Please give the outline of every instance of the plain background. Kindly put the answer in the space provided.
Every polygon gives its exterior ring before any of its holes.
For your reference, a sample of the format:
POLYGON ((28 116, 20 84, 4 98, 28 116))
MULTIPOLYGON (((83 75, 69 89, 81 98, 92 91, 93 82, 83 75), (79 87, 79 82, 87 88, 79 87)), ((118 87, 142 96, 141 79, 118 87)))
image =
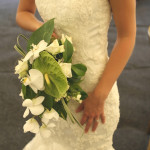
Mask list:
MULTIPOLYGON (((148 143, 149 135, 147 134, 148 124, 150 121, 150 40, 148 37, 147 30, 150 23, 150 0, 142 0, 137 3, 137 32, 136 45, 129 61, 124 70, 120 76, 118 80, 118 85, 120 96, 120 110, 121 116, 119 124, 117 129, 114 135, 114 146, 116 150, 146 150, 147 145, 148 143)), ((22 106, 22 100, 20 96, 19 96, 21 85, 17 77, 14 73, 14 68, 17 63, 17 60, 20 59, 20 55, 15 51, 13 47, 16 42, 16 37, 20 32, 28 37, 31 33, 22 29, 16 25, 15 17, 18 4, 19 0, 0 0, 0 64, 0 150, 20 150, 33 138, 34 134, 28 133, 24 134, 22 128, 24 124, 26 119, 23 119, 24 108, 22 106)), ((113 20, 112 21, 109 30, 108 37, 109 35, 109 44, 108 49, 110 54, 114 44, 116 37, 116 29, 113 20)), ((36 16, 40 18, 37 11, 36 16)))

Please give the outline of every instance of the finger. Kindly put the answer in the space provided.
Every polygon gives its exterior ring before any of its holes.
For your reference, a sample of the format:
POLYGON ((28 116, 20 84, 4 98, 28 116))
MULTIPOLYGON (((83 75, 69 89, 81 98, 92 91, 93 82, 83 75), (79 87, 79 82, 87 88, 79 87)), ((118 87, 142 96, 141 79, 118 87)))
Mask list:
POLYGON ((76 112, 78 112, 82 111, 84 107, 83 103, 82 102, 76 110, 76 112))
POLYGON ((54 32, 53 32, 52 36, 56 38, 58 38, 57 34, 54 32))
POLYGON ((80 122, 82 126, 87 120, 88 118, 88 116, 84 114, 80 122))
POLYGON ((99 122, 95 120, 99 120, 100 118, 98 115, 94 120, 93 127, 92 125, 92 130, 94 133, 99 123, 99 122))
POLYGON ((89 117, 88 121, 85 128, 85 133, 87 133, 90 127, 93 122, 94 117, 93 119, 93 117, 89 117))
POLYGON ((105 117, 104 112, 99 116, 101 116, 101 120, 104 125, 105 122, 105 117))

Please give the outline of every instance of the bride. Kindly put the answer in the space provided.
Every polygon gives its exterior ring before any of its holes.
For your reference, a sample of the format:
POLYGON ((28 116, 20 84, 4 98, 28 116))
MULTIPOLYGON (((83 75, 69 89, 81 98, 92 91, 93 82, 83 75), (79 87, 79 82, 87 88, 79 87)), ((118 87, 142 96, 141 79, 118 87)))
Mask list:
POLYGON ((85 130, 85 134, 81 137, 81 131, 79 126, 64 120, 60 117, 59 121, 55 122, 56 126, 54 131, 48 139, 45 139, 38 134, 25 146, 23 150, 97 150, 114 150, 113 143, 113 135, 119 122, 120 115, 119 104, 120 106, 119 93, 117 85, 117 80, 131 56, 135 44, 136 30, 136 1, 127 0, 123 1, 119 0, 20 0, 16 15, 16 21, 19 26, 24 29, 32 32, 38 29, 43 23, 52 18, 55 17, 55 23, 53 35, 54 37, 59 38, 62 33, 66 34, 72 37, 72 41, 76 50, 73 55, 72 59, 72 63, 84 63, 87 67, 87 72, 84 79, 80 85, 88 94, 88 97, 80 104, 74 101, 69 102, 68 106, 74 115, 82 124, 85 130), (117 30, 117 38, 109 59, 107 49, 108 44, 108 40, 107 36, 110 22, 113 16, 117 30), (43 22, 39 21, 35 16, 36 8, 43 19, 43 22))

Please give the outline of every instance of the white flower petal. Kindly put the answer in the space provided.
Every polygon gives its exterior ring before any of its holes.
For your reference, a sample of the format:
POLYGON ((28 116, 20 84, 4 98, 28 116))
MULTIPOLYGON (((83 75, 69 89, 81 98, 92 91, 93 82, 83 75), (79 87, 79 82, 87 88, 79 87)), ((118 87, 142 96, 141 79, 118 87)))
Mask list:
POLYGON ((29 132, 35 133, 38 133, 39 131, 39 125, 37 121, 37 124, 34 124, 34 128, 29 132))
POLYGON ((64 46, 65 45, 61 45, 59 46, 60 50, 61 53, 65 51, 64 46))
POLYGON ((28 132, 29 131, 35 133, 37 133, 39 130, 39 125, 37 121, 33 118, 29 118, 31 119, 27 120, 23 127, 24 131, 24 133, 28 132))
POLYGON ((48 109, 44 112, 43 117, 49 119, 55 118, 57 121, 59 117, 59 115, 53 108, 49 111, 48 109))
POLYGON ((72 43, 72 37, 70 37, 66 35, 62 34, 61 40, 62 44, 64 44, 66 39, 72 43))
POLYGON ((39 115, 44 111, 44 107, 41 103, 40 105, 36 105, 34 106, 28 107, 33 115, 39 115))
POLYGON ((47 125, 49 123, 49 119, 42 117, 41 121, 45 124, 47 125))
POLYGON ((31 84, 29 85, 36 94, 38 90, 37 89, 34 85, 31 84))
POLYGON ((28 107, 33 105, 31 104, 33 104, 31 99, 25 99, 22 104, 23 107, 28 107))
POLYGON ((66 35, 65 36, 69 42, 70 41, 72 44, 72 37, 70 37, 66 35))
POLYGON ((81 96, 81 94, 78 94, 77 96, 77 100, 80 100, 81 96))
POLYGON ((29 72, 31 80, 32 85, 38 89, 39 90, 43 88, 44 82, 43 74, 38 70, 36 69, 30 69, 29 72))
POLYGON ((29 109, 27 107, 23 115, 23 118, 26 118, 29 114, 29 109))
POLYGON ((40 96, 36 98, 35 98, 32 100, 33 104, 33 105, 37 105, 41 104, 44 100, 45 97, 44 96, 40 96))
POLYGON ((48 129, 47 128, 45 125, 42 125, 40 128, 40 133, 42 137, 47 138, 51 135, 51 131, 48 129))
POLYGON ((30 64, 32 64, 34 60, 34 59, 33 55, 32 55, 29 60, 30 64))
POLYGON ((31 57, 32 55, 33 57, 33 52, 30 50, 26 55, 23 60, 24 61, 26 61, 30 59, 31 57))
POLYGON ((32 47, 31 51, 33 52, 33 56, 34 57, 30 58, 30 63, 32 64, 35 59, 39 57, 39 53, 44 50, 45 50, 46 46, 47 48, 48 43, 43 40, 42 40, 36 45, 32 44, 33 49, 32 47))
POLYGON ((19 95, 20 96, 21 96, 23 100, 24 98, 24 94, 23 96, 22 88, 21 91, 19 95))
POLYGON ((30 84, 31 82, 29 77, 24 77, 23 79, 22 77, 23 84, 26 86, 30 84))
POLYGON ((27 70, 28 70, 28 65, 27 61, 18 60, 18 64, 15 68, 15 74, 19 74, 27 70))
POLYGON ((62 70, 66 77, 71 78, 72 76, 71 65, 73 64, 69 63, 59 63, 60 66, 62 70))
POLYGON ((46 50, 54 55, 60 53, 60 49, 62 52, 62 47, 63 49, 62 45, 60 48, 58 40, 56 38, 46 49, 46 50))
POLYGON ((43 40, 42 40, 38 43, 37 47, 38 45, 38 49, 43 50, 45 49, 48 44, 48 43, 43 40))

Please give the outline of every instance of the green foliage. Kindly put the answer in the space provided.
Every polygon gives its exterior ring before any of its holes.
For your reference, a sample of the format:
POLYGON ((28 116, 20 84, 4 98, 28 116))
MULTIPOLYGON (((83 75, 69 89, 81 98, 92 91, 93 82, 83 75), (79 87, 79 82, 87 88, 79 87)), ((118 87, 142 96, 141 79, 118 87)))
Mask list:
POLYGON ((53 105, 53 108, 58 112, 59 116, 66 120, 67 118, 67 114, 66 110, 65 110, 61 100, 57 102, 55 101, 53 105))
POLYGON ((81 88, 79 84, 72 84, 67 92, 68 92, 68 95, 76 97, 78 94, 79 92, 81 94, 81 98, 79 99, 83 100, 87 98, 88 96, 88 94, 81 88))
POLYGON ((36 97, 34 96, 38 95, 31 89, 29 85, 25 86, 26 85, 22 84, 22 90, 24 97, 24 99, 32 99, 36 97))
POLYGON ((34 61, 33 66, 34 69, 37 69, 43 73, 43 75, 48 74, 48 77, 50 81, 50 84, 47 84, 45 81, 45 93, 51 96, 58 98, 63 96, 67 90, 68 88, 68 84, 67 79, 62 70, 60 66, 57 61, 53 58, 53 56, 46 51, 44 51, 40 53, 40 57, 39 57, 34 61))
POLYGON ((87 71, 87 67, 83 64, 74 64, 71 66, 73 78, 74 77, 84 76, 86 71, 87 71))
POLYGON ((45 92, 41 91, 40 92, 39 96, 44 96, 45 98, 42 104, 43 104, 43 106, 50 110, 51 110, 52 106, 53 108, 54 100, 55 98, 51 96, 46 94, 45 92))
POLYGON ((56 18, 52 18, 52 19, 43 24, 42 26, 35 31, 33 32, 28 41, 27 46, 27 51, 29 51, 32 47, 31 48, 32 43, 36 45, 42 40, 45 40, 45 42, 50 43, 50 41, 54 28, 54 19, 56 18))
POLYGON ((63 53, 64 63, 71 63, 72 61, 72 57, 71 59, 73 52, 73 48, 72 43, 68 40, 66 38, 64 45, 65 51, 63 53))

